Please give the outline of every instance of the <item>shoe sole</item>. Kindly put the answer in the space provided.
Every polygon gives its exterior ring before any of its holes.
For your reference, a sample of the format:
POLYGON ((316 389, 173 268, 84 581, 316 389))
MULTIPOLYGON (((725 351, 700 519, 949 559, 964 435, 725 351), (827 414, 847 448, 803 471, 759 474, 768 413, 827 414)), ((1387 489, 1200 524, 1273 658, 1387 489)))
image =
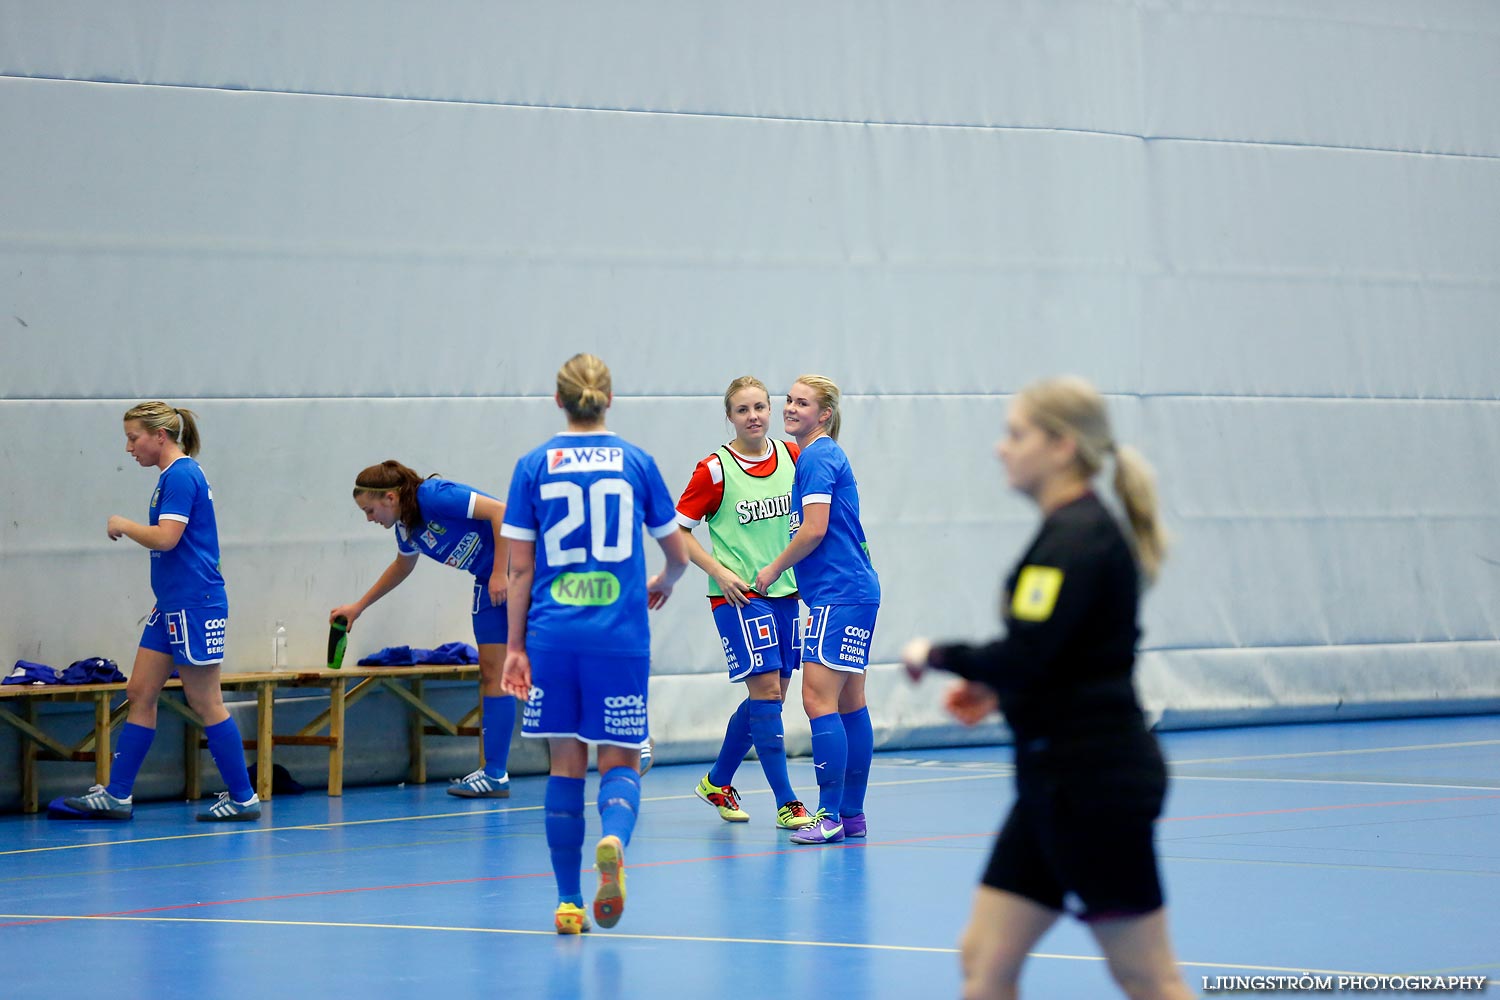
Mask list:
POLYGON ((596 866, 600 882, 593 902, 593 912, 595 920, 601 927, 608 928, 614 927, 622 917, 625 906, 623 847, 617 836, 606 836, 599 841, 596 850, 596 866))
POLYGON ((700 788, 694 788, 695 795, 701 800, 719 812, 720 818, 727 822, 737 823, 740 822, 748 822, 750 818, 748 814, 741 812, 740 816, 725 816, 721 808, 714 803, 702 792, 700 788))
POLYGON ((93 812, 72 810, 72 808, 60 809, 49 807, 47 815, 52 819, 79 820, 105 820, 119 822, 131 820, 134 813, 93 812))
POLYGON ((846 839, 842 831, 837 836, 824 839, 812 840, 800 840, 794 835, 790 838, 790 842, 796 844, 810 846, 819 846, 841 842, 846 839))
POLYGON ((775 824, 776 829, 789 830, 793 831, 800 830, 813 825, 815 821, 809 819, 805 822, 795 822, 788 824, 784 824, 778 820, 775 824))
POLYGON ((485 792, 478 792, 466 789, 459 789, 451 787, 446 790, 449 795, 462 798, 510 798, 510 792, 509 787, 485 792))
POLYGON ((247 822, 257 820, 262 816, 258 809, 252 812, 244 812, 223 816, 218 816, 207 813, 198 814, 197 820, 201 822, 247 822))
POLYGON ((558 935, 576 935, 590 931, 590 926, 587 922, 584 914, 581 911, 577 913, 555 915, 555 925, 558 935))

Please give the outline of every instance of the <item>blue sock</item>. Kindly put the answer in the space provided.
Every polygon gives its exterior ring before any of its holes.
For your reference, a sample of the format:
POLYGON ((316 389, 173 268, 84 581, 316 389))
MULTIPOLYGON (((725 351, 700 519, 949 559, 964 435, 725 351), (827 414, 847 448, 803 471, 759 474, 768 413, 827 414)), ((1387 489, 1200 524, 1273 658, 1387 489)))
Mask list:
POLYGON ((867 706, 856 711, 840 715, 846 735, 847 758, 841 814, 852 816, 862 813, 873 755, 873 730, 867 706))
POLYGON ((602 836, 617 836, 623 845, 628 845, 635 826, 640 804, 640 776, 633 768, 621 766, 613 768, 601 777, 598 799, 598 807, 602 823, 602 836))
POLYGON ((512 696, 483 696, 482 701, 482 745, 485 761, 484 771, 492 777, 499 778, 505 776, 516 714, 516 699, 512 696))
POLYGON ((121 730, 111 765, 111 780, 107 787, 108 793, 119 800, 131 796, 134 783, 155 735, 155 729, 141 726, 127 722, 121 730))
POLYGON ((788 774, 784 744, 784 734, 782 716, 782 703, 778 700, 752 700, 746 702, 749 706, 749 726, 762 769, 773 792, 778 806, 796 799, 788 774))
POLYGON ((753 743, 750 721, 750 701, 747 699, 741 702, 729 720, 719 755, 709 773, 709 783, 722 787, 731 784, 738 767, 745 757, 753 743))
POLYGON ((841 716, 834 712, 810 720, 813 755, 819 787, 819 810, 824 811, 831 817, 840 816, 848 754, 848 743, 841 716))
POLYGON ((241 734, 232 716, 221 722, 204 729, 210 753, 221 774, 232 797, 237 802, 246 802, 255 794, 249 778, 241 734))
POLYGON ((569 902, 579 906, 583 905, 581 890, 582 848, 585 837, 584 798, 584 779, 550 776, 546 786, 544 800, 546 837, 558 889, 559 902, 569 902))

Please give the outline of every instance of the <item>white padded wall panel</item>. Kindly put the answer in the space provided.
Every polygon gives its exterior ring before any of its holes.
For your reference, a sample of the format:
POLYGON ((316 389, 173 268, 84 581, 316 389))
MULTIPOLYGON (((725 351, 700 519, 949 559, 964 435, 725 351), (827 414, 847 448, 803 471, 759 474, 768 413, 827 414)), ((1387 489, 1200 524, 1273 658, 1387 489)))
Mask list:
POLYGON ((1148 135, 1493 156, 1500 154, 1500 102, 1494 101, 1500 70, 1500 9, 1482 0, 1341 0, 1311 4, 1294 0, 1180 0, 1174 3, 1142 3, 1142 61, 1148 135))
POLYGON ((379 96, 416 100, 657 111, 742 117, 1035 126, 1138 133, 1138 58, 1134 44, 1138 20, 1133 5, 1106 0, 1013 0, 1002 5, 960 0, 936 17, 930 9, 898 3, 845 0, 814 7, 780 0, 750 8, 716 7, 675 0, 647 0, 624 8, 582 0, 537 5, 509 0, 459 0, 433 10, 382 0, 205 7, 185 0, 68 0, 43 6, 10 0, 0 7, 0 72, 20 76, 93 79, 258 91, 379 96))
POLYGON ((1169 274, 1147 280, 1142 289, 1143 376, 1150 390, 1163 393, 1214 393, 1226 395, 1491 400, 1500 374, 1492 316, 1500 315, 1500 284, 1487 280, 1453 282, 1415 276, 1374 278, 1362 274, 1330 275, 1317 279, 1240 272, 1229 274, 1169 274))
MULTIPOLYGON (((1169 718, 1335 705, 1468 705, 1494 686, 1476 672, 1496 650, 1496 411, 1500 188, 1493 6, 1459 1, 1343 0, 1311 12, 1289 0, 1082 0, 790 8, 718 11, 657 0, 633 7, 459 3, 434 12, 386 2, 210 8, 184 3, 0 3, 0 128, 13 137, 0 193, 1 632, 12 654, 133 645, 147 578, 144 553, 103 539, 102 515, 143 510, 151 474, 123 465, 118 415, 139 398, 166 397, 204 412, 205 464, 220 500, 234 614, 230 668, 262 667, 271 622, 290 613, 293 649, 320 655, 326 608, 357 595, 390 559, 390 538, 361 522, 347 492, 356 469, 383 456, 501 490, 516 456, 558 427, 551 375, 576 350, 601 353, 617 377, 611 426, 656 454, 675 493, 696 461, 726 436, 717 398, 732 375, 758 373, 778 396, 801 371, 831 373, 848 392, 844 440, 860 478, 872 548, 887 591, 874 653, 889 663, 907 635, 991 636, 1000 574, 1035 530, 1034 512, 1006 492, 991 454, 1009 391, 1059 369, 1083 372, 1110 393, 1120 435, 1157 462, 1176 552, 1146 605, 1147 673, 1169 718)), ((693 725, 703 683, 722 670, 695 570, 654 624, 666 725, 693 725)), ((466 637, 467 580, 427 566, 356 630, 359 647, 466 637)), ((930 699, 890 713, 915 733, 936 723, 930 699)))
POLYGON ((1113 374, 1135 350, 1136 273, 1145 266, 1139 145, 1114 137, 609 114, 23 81, 0 109, 0 127, 35 136, 16 163, 36 184, 9 211, 0 284, 30 332, 15 341, 20 363, 0 372, 0 396, 137 395, 149 379, 160 393, 269 396, 388 394, 477 395, 545 392, 559 354, 622 337, 653 349, 616 355, 622 385, 649 392, 702 392, 699 369, 659 360, 701 354, 706 338, 753 342, 765 357, 832 355, 824 364, 864 391, 993 391, 1020 370, 1049 371, 1080 355, 1113 374), (70 365, 47 364, 60 345, 107 333, 173 354, 170 380, 146 376, 145 357, 81 351, 70 365), (872 339, 891 345, 897 361, 856 349, 872 339), (995 353, 995 364, 971 364, 969 353, 995 353), (460 363, 432 358, 436 340, 460 363))

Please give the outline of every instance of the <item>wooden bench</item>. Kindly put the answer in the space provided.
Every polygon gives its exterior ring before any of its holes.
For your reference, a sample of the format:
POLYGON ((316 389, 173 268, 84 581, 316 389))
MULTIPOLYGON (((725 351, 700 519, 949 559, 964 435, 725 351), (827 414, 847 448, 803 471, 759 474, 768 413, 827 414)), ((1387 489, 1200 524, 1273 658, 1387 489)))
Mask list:
MULTIPOLYGON (((256 702, 255 738, 244 740, 245 749, 257 753, 257 793, 264 801, 272 798, 273 759, 275 746, 323 746, 329 749, 328 795, 342 795, 346 714, 348 708, 376 691, 386 690, 407 708, 408 780, 419 784, 428 780, 424 735, 477 736, 478 705, 455 723, 427 703, 425 685, 429 681, 478 679, 478 665, 421 665, 222 674, 223 691, 254 691, 256 702), (329 707, 293 734, 276 734, 274 720, 275 692, 288 689, 328 691, 329 707)), ((83 685, 0 685, 0 720, 22 734, 22 811, 35 814, 40 806, 35 764, 40 759, 94 762, 96 783, 106 785, 110 781, 112 732, 128 713, 124 682, 83 685), (94 722, 90 733, 71 747, 43 730, 37 707, 44 702, 93 702, 94 722), (19 714, 5 703, 18 704, 19 714)), ((200 751, 205 745, 202 720, 180 699, 181 681, 169 680, 158 704, 184 719, 185 796, 194 800, 201 795, 200 751)))

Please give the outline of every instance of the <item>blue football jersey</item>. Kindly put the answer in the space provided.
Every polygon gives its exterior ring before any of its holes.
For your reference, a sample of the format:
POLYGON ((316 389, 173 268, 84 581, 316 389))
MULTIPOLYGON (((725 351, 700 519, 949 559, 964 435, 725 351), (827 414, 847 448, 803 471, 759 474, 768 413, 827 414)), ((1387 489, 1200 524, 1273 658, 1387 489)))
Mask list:
POLYGON ((510 485, 503 536, 536 544, 535 572, 527 623, 527 644, 555 650, 594 650, 636 655, 650 652, 643 525, 655 539, 677 530, 674 504, 652 456, 611 433, 561 433, 519 459, 510 485))
POLYGON ((834 439, 822 436, 803 449, 796 464, 792 489, 790 535, 794 537, 800 526, 806 503, 826 503, 829 507, 828 530, 817 547, 794 567, 802 600, 810 607, 880 603, 880 583, 868 553, 866 539, 860 520, 858 486, 845 453, 834 439))
POLYGON ((438 478, 430 478, 417 487, 418 506, 425 524, 412 536, 402 522, 397 522, 394 529, 398 551, 404 555, 423 554, 443 564, 471 573, 479 580, 488 580, 493 568, 495 549, 493 531, 490 522, 473 516, 476 499, 481 496, 496 499, 491 495, 463 484, 438 478))
POLYGON ((186 525, 178 543, 171 551, 151 551, 151 586, 159 609, 174 611, 220 604, 227 600, 224 580, 220 571, 220 552, 211 488, 199 464, 190 457, 184 456, 174 461, 160 476, 150 502, 149 525, 156 526, 163 520, 180 521, 186 525))

